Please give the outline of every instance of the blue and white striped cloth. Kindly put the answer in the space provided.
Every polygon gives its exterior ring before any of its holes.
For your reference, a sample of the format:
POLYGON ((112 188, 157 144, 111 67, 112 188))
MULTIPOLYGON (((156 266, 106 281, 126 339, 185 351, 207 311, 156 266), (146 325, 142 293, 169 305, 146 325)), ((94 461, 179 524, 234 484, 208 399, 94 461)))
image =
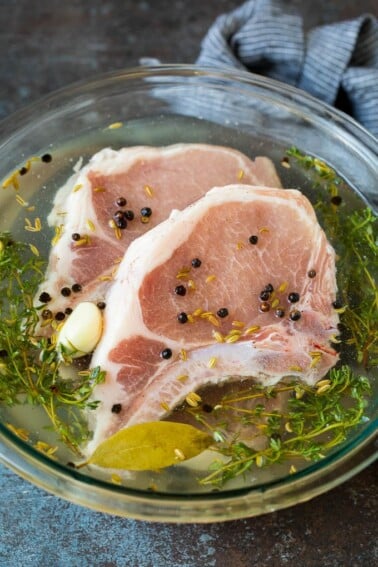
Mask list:
POLYGON ((201 45, 201 50, 197 63, 201 65, 219 67, 230 66, 246 70, 282 81, 306 91, 325 102, 338 108, 351 115, 373 134, 378 137, 378 21, 373 15, 363 15, 356 19, 314 28, 305 37, 302 19, 290 9, 283 0, 250 0, 232 12, 219 16, 208 32, 201 45))

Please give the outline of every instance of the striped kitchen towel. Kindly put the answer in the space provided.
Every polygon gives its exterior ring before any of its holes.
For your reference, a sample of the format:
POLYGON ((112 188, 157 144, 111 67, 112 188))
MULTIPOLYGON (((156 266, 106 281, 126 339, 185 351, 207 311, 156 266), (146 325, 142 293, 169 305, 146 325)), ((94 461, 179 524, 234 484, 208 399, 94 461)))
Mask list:
POLYGON ((314 96, 350 114, 374 135, 378 137, 378 21, 373 15, 363 15, 356 19, 314 28, 305 36, 301 17, 289 9, 286 2, 279 0, 249 0, 232 12, 219 16, 208 32, 202 43, 201 50, 197 63, 201 65, 218 67, 230 66, 260 74, 289 84, 305 90, 314 96))

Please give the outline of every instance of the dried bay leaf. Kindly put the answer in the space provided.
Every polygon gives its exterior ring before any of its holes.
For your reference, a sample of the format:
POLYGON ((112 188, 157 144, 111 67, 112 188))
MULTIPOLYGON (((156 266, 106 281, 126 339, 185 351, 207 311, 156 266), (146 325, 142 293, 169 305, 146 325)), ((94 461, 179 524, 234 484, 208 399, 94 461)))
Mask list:
POLYGON ((214 441, 213 437, 187 424, 159 421, 134 425, 119 431, 99 445, 85 464, 93 464, 101 467, 128 470, 154 470, 167 467, 196 456, 210 446, 214 441))

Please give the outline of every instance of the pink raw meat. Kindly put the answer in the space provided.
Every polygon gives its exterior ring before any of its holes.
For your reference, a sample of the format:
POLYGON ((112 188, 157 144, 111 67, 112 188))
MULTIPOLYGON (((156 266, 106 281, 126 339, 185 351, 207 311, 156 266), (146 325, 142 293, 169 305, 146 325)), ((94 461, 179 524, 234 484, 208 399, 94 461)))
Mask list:
POLYGON ((338 356, 330 344, 333 335, 337 334, 338 316, 332 305, 336 295, 335 254, 317 220, 311 204, 299 191, 237 185, 211 189, 204 197, 181 212, 175 210, 170 218, 131 244, 120 266, 115 280, 109 291, 104 318, 104 333, 92 359, 92 367, 99 366, 107 372, 105 383, 95 389, 94 397, 102 402, 93 415, 94 438, 89 447, 89 451, 108 436, 129 425, 161 419, 190 393, 208 384, 218 384, 226 380, 251 377, 270 386, 289 375, 313 385, 337 362, 338 356), (260 299, 260 295, 270 283, 274 291, 260 299), (177 316, 186 313, 189 320, 181 324, 177 316), (176 286, 184 286, 186 294, 177 294, 176 286), (201 261, 200 267, 191 267, 193 258, 201 261), (224 318, 219 311, 223 307, 229 311, 224 318), (235 343, 232 334, 241 331, 235 343), (173 355, 163 358, 167 348, 173 355))
POLYGON ((171 146, 158 148, 140 146, 118 150, 105 149, 96 154, 83 169, 71 177, 57 194, 52 212, 49 217, 49 224, 59 228, 60 237, 52 248, 45 280, 38 294, 46 292, 52 297, 47 306, 53 315, 73 306, 80 301, 103 301, 112 275, 130 243, 168 217, 172 209, 181 209, 202 196, 213 186, 238 182, 271 186, 281 186, 273 164, 267 157, 257 157, 254 162, 238 151, 229 148, 200 144, 179 144, 171 146), (132 210, 135 216, 134 220, 127 221, 127 228, 115 230, 109 224, 118 210, 125 211, 132 210), (146 224, 142 223, 140 211, 142 207, 151 207, 152 213, 146 224), (81 291, 72 293, 68 296, 60 294, 63 288, 71 288, 74 283, 81 285, 81 291), (120 197, 128 200, 126 205, 116 204, 120 197))

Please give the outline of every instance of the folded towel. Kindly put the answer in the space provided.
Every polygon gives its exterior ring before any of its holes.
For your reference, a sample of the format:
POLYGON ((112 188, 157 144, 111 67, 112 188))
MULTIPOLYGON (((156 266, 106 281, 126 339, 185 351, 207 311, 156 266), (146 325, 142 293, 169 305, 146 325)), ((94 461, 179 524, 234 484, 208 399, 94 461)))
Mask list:
POLYGON ((230 66, 260 74, 289 84, 304 90, 327 103, 336 107, 351 115, 373 134, 378 137, 378 21, 373 15, 363 15, 356 19, 318 27, 313 29, 305 36, 301 17, 289 9, 286 2, 278 0, 250 0, 230 13, 219 16, 208 32, 202 43, 201 50, 197 63, 201 65, 219 67, 230 66))

